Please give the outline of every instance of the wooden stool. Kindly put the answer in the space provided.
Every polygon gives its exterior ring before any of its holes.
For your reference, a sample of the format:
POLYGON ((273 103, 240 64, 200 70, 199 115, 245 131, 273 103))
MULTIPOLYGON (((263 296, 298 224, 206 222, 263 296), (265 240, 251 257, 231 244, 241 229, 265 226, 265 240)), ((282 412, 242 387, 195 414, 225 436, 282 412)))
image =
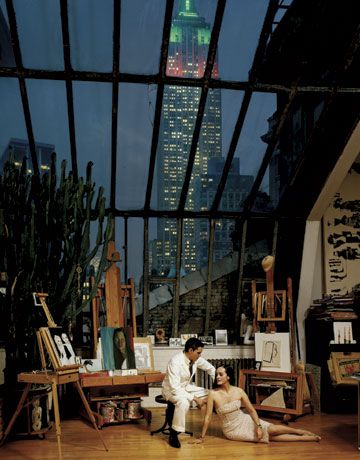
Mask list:
MULTIPOLYGON (((170 433, 170 430, 172 423, 175 407, 175 406, 171 401, 167 401, 162 395, 159 395, 155 397, 155 401, 160 404, 165 404, 167 405, 165 413, 165 419, 163 425, 158 429, 150 432, 151 436, 152 435, 159 433, 163 433, 167 435, 171 434, 170 433)), ((193 432, 187 431, 185 431, 185 435, 186 434, 193 436, 193 432)))

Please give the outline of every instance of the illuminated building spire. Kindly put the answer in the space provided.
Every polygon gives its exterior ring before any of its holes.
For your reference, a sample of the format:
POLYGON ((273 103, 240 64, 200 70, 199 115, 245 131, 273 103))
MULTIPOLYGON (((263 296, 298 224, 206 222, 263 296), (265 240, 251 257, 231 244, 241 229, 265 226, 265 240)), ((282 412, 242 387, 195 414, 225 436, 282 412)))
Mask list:
POLYGON ((179 12, 179 16, 198 16, 198 14, 195 8, 195 0, 182 0, 180 1, 179 12))

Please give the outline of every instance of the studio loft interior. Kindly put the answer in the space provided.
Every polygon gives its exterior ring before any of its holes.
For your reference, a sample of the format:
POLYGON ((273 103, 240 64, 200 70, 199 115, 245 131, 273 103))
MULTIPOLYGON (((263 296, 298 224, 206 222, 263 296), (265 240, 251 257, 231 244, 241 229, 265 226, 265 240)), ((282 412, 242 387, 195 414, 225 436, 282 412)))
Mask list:
MULTIPOLYGON (((81 2, 66 0, 0 0, 0 177, 0 302, 2 319, 0 335, 8 360, 21 371, 33 367, 37 357, 35 330, 44 320, 42 311, 33 309, 32 292, 48 292, 54 318, 73 334, 74 344, 86 354, 90 351, 83 327, 91 327, 91 300, 97 288, 89 289, 89 275, 102 284, 107 267, 116 261, 121 283, 134 282, 137 336, 147 337, 161 327, 168 338, 194 332, 204 336, 214 335, 216 329, 227 330, 230 344, 242 345, 240 331, 242 314, 252 321, 251 281, 255 279, 261 289, 267 284, 261 261, 268 254, 275 256, 274 285, 284 287, 287 277, 291 277, 298 356, 306 360, 305 314, 314 299, 327 295, 350 294, 360 281, 355 271, 359 269, 358 204, 352 210, 353 241, 339 233, 335 256, 347 265, 347 283, 340 284, 327 270, 323 218, 350 172, 359 173, 359 2, 351 0, 344 2, 285 0, 90 0, 81 2), (222 302, 216 281, 225 277, 222 302), (197 331, 189 330, 189 318, 196 319, 197 331)), ((360 186, 353 188, 352 202, 358 203, 360 186)))

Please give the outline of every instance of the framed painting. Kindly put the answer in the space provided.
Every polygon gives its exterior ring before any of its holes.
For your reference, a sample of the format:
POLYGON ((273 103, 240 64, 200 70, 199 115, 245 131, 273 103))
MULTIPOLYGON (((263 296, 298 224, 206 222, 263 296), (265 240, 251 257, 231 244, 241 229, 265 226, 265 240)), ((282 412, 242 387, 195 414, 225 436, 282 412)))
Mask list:
POLYGON ((206 345, 213 345, 213 337, 211 336, 200 336, 199 339, 202 342, 206 345))
POLYGON ((143 372, 149 371, 154 371, 154 361, 153 350, 151 340, 149 337, 133 337, 134 344, 135 358, 136 369, 143 372))
POLYGON ((345 354, 341 352, 332 352, 331 356, 333 375, 337 384, 357 384, 356 380, 352 378, 352 374, 353 375, 360 372, 360 352, 351 352, 345 354))
POLYGON ((263 371, 284 372, 291 372, 290 345, 290 336, 288 332, 284 333, 255 333, 255 361, 261 361, 261 368, 263 371))

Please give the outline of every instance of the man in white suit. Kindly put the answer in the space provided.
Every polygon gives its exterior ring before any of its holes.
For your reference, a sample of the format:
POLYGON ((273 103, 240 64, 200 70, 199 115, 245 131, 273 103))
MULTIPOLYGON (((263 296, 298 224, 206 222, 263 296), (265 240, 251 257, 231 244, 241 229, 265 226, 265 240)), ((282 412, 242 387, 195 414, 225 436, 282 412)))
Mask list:
POLYGON ((178 437, 179 433, 185 432, 185 419, 191 403, 193 400, 200 407, 207 401, 202 397, 206 396, 206 390, 191 384, 193 378, 198 368, 204 371, 214 379, 215 377, 215 368, 208 361, 201 357, 204 345, 198 338, 192 337, 186 341, 184 351, 177 354, 172 357, 167 366, 166 375, 162 384, 163 388, 162 393, 165 399, 173 403, 175 407, 172 424, 170 431, 169 444, 173 447, 177 448, 181 447, 178 437))

